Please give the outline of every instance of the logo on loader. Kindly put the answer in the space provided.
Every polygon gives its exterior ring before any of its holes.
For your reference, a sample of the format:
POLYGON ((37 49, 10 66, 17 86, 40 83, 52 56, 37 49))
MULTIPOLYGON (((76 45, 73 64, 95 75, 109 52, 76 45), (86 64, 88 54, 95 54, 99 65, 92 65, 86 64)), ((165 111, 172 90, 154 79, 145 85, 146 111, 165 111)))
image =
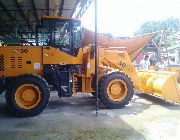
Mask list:
POLYGON ((13 52, 18 53, 28 53, 28 49, 13 49, 13 52))
POLYGON ((132 67, 129 65, 121 61, 118 63, 119 66, 128 71, 133 72, 133 67, 132 67))

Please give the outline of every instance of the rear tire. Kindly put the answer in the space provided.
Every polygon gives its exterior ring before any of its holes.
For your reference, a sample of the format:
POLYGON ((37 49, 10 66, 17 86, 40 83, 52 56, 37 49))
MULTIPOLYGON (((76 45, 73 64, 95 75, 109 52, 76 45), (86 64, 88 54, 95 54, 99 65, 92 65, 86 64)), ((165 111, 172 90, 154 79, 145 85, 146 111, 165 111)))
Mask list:
POLYGON ((123 107, 129 103, 129 100, 130 102, 132 98, 134 93, 133 84, 131 80, 128 76, 121 72, 114 72, 107 75, 100 79, 99 84, 99 98, 106 107, 114 109, 118 109, 123 107))
POLYGON ((49 86, 45 80, 41 77, 37 75, 31 74, 29 75, 24 75, 17 78, 13 82, 11 86, 11 87, 8 88, 6 94, 6 102, 9 109, 15 116, 20 117, 29 117, 37 115, 42 112, 47 105, 49 101, 50 92, 49 87, 49 86))

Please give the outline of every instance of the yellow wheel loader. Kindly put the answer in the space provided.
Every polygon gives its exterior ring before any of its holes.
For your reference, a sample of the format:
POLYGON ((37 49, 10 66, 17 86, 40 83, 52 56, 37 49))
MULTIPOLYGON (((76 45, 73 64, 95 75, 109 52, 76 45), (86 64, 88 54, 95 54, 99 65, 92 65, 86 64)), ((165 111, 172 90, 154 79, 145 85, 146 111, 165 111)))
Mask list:
MULTIPOLYGON (((0 47, 0 93, 5 92, 6 103, 10 111, 15 115, 19 117, 27 117, 37 115, 42 112, 49 102, 49 97, 50 91, 55 90, 57 91, 59 97, 70 97, 78 92, 87 93, 93 93, 95 90, 95 77, 95 50, 94 45, 90 45, 90 42, 84 46, 80 44, 84 41, 81 37, 81 27, 79 19, 75 19, 60 17, 54 17, 48 16, 43 18, 43 30, 44 42, 39 46, 23 46, 19 45, 13 46, 6 46, 0 47)), ((129 56, 128 51, 124 50, 124 46, 118 45, 118 41, 106 41, 106 44, 110 43, 108 47, 100 43, 99 54, 99 71, 98 75, 99 85, 99 98, 106 107, 111 108, 121 108, 129 103, 134 93, 134 88, 141 89, 145 85, 141 75, 139 76, 135 70, 131 61, 133 54, 129 56)), ((145 39, 144 44, 151 40, 153 36, 150 36, 145 39)), ((143 48, 140 44, 135 53, 139 52, 143 48)), ((126 48, 130 51, 132 49, 126 48)), ((87 39, 87 36, 83 37, 87 39)))
MULTIPOLYGON (((10 111, 16 115, 16 116, 23 117, 33 116, 39 114, 47 105, 49 101, 49 95, 51 90, 57 90, 59 97, 69 97, 78 92, 87 93, 94 93, 95 54, 94 51, 95 50, 93 45, 89 45, 81 47, 81 28, 79 20, 59 17, 44 17, 43 22, 43 27, 45 40, 41 46, 22 46, 18 45, 14 46, 4 46, 0 48, 0 92, 6 91, 5 95, 7 104, 10 111)), ((131 99, 134 93, 131 75, 122 71, 117 70, 115 66, 111 68, 107 65, 111 64, 108 62, 106 66, 103 66, 109 59, 113 55, 114 58, 120 60, 123 58, 122 63, 122 67, 126 56, 116 50, 111 52, 102 48, 101 49, 101 57, 107 57, 108 59, 101 62, 102 67, 100 67, 99 80, 99 98, 108 108, 120 108, 127 104, 131 99)), ((131 63, 130 58, 125 63, 130 63, 131 71, 136 74, 131 63)))

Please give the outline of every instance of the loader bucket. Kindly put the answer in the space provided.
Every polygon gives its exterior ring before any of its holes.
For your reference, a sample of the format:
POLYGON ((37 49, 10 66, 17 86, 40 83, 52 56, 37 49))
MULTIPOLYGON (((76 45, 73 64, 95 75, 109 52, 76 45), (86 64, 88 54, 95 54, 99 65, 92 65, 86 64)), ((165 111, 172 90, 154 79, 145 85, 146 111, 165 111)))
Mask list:
MULTIPOLYGON (((136 36, 131 38, 119 39, 117 38, 113 39, 109 39, 103 35, 99 34, 98 35, 98 39, 99 43, 98 43, 100 47, 105 48, 114 47, 115 50, 115 47, 118 51, 118 47, 125 48, 129 55, 132 61, 133 60, 140 54, 140 53, 144 48, 157 34, 158 33, 150 33, 152 34, 147 34, 139 36, 136 36)), ((90 44, 94 44, 95 35, 94 32, 85 28, 84 29, 83 38, 81 42, 82 47, 86 46, 90 44)))
POLYGON ((169 66, 165 69, 168 71, 174 72, 178 72, 178 83, 180 83, 180 66, 169 66))
POLYGON ((139 78, 142 80, 142 85, 140 89, 148 94, 154 95, 162 98, 168 100, 173 101, 177 103, 180 103, 180 85, 179 85, 177 80, 178 76, 178 74, 177 72, 159 71, 138 71, 137 73, 139 78))

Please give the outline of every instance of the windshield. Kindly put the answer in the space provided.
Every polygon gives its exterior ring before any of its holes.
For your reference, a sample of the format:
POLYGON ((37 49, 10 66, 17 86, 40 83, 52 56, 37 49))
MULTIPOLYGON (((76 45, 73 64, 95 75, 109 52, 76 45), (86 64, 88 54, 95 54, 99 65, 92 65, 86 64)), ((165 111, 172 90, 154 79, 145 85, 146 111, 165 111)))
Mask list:
POLYGON ((70 43, 71 45, 71 40, 70 35, 71 37, 70 32, 70 23, 68 22, 56 22, 55 25, 55 31, 54 29, 55 33, 54 31, 55 35, 55 45, 59 47, 60 48, 65 51, 69 51, 71 50, 71 46, 70 43))
POLYGON ((59 48, 61 50, 69 54, 73 55, 77 55, 78 52, 80 47, 81 47, 81 28, 80 23, 79 21, 71 20, 57 20, 53 19, 55 20, 44 20, 43 25, 43 45, 50 45, 53 47, 59 48))
POLYGON ((76 26, 76 24, 73 28, 74 42, 74 48, 80 48, 81 42, 81 27, 80 26, 76 26))

